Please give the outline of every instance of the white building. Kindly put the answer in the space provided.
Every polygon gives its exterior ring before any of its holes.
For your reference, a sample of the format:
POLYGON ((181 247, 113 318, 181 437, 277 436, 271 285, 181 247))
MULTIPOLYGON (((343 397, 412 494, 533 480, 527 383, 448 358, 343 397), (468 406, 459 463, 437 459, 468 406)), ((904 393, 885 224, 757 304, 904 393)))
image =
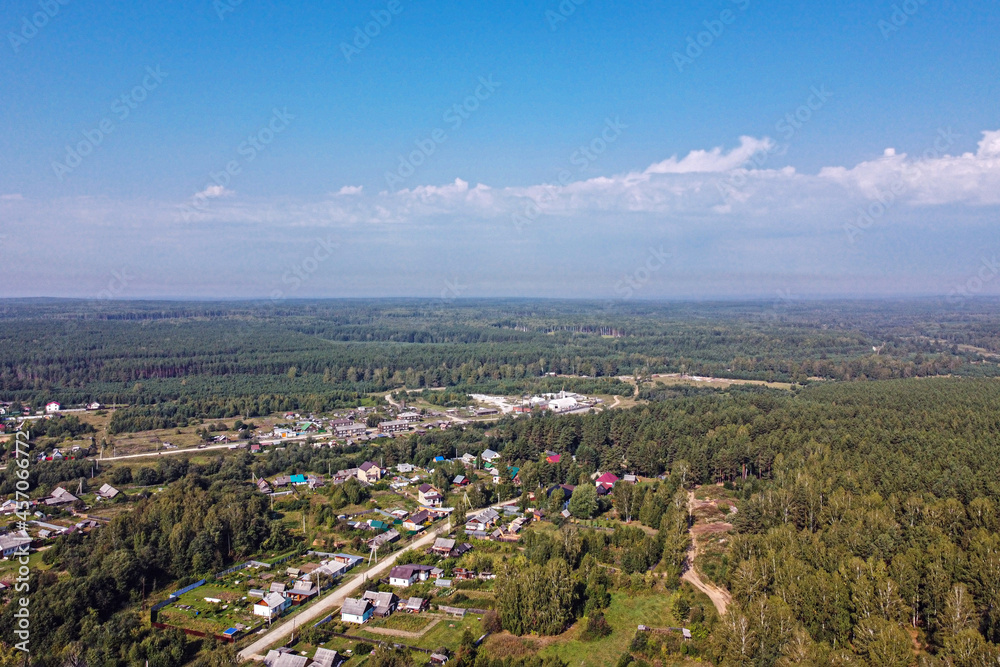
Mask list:
POLYGON ((374 612, 374 607, 369 600, 363 598, 359 599, 352 599, 348 598, 344 602, 341 609, 341 620, 344 622, 363 624, 369 620, 374 612))
POLYGON ((0 547, 3 557, 8 557, 16 553, 26 553, 28 545, 32 542, 30 537, 23 533, 0 535, 0 547))
POLYGON ((45 412, 50 414, 54 413, 58 413, 61 409, 60 403, 52 401, 46 404, 45 408, 45 412))
POLYGON ((290 606, 290 601, 279 593, 272 593, 268 594, 261 600, 253 605, 253 611, 254 615, 261 616, 270 619, 279 615, 290 606))
POLYGON ((424 565, 411 564, 407 565, 393 567, 389 576, 389 582, 391 586, 407 587, 419 581, 427 581, 430 571, 434 568, 424 565))
POLYGON ((573 410, 579 407, 579 404, 575 397, 563 397, 550 400, 548 404, 549 409, 555 412, 563 412, 573 410))

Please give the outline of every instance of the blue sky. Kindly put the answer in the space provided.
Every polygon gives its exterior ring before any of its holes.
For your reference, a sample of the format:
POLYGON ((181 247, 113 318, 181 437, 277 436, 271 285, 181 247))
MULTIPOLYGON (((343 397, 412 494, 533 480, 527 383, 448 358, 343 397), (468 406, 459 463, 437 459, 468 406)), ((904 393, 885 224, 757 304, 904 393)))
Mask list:
POLYGON ((561 295, 616 299, 845 294, 997 293, 1000 280, 978 278, 997 250, 1000 207, 1000 7, 987 0, 820 3, 738 0, 689 3, 577 0, 517 3, 515 7, 407 0, 342 3, 211 0, 170 3, 12 0, 0 8, 0 241, 6 249, 0 296, 228 297, 561 295))

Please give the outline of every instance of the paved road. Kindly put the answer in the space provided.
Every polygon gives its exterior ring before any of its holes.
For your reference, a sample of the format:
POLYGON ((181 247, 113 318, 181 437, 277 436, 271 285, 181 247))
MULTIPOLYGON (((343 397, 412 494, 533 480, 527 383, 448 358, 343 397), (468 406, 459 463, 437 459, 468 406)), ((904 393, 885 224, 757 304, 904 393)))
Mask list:
POLYGON ((110 461, 137 458, 142 458, 164 456, 188 453, 195 453, 213 450, 234 448, 232 444, 220 444, 218 445, 210 445, 200 449, 196 447, 179 449, 166 449, 158 451, 136 454, 107 457, 94 457, 87 460, 102 461, 110 461))
POLYGON ((442 526, 434 530, 402 550, 396 552, 364 573, 330 593, 296 616, 274 627, 268 632, 240 652, 239 657, 245 660, 261 660, 269 647, 290 634, 295 627, 303 626, 312 621, 318 620, 340 606, 355 591, 359 589, 370 579, 376 578, 391 567, 400 554, 412 549, 424 547, 432 543, 441 533, 450 530, 450 520, 442 526))

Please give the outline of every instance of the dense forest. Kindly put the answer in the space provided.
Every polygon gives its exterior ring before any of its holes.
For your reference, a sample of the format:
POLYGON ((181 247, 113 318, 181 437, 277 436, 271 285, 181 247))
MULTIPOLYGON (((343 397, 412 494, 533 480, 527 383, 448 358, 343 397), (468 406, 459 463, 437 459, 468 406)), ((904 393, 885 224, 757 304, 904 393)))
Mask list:
MULTIPOLYGON (((457 302, 446 307, 427 301, 308 301, 285 304, 27 301, 0 303, 0 400, 20 400, 37 407, 50 399, 73 405, 93 400, 114 405, 152 405, 188 399, 190 405, 172 409, 181 419, 191 413, 219 417, 281 409, 319 410, 356 404, 364 394, 397 388, 454 387, 464 392, 511 393, 563 386, 582 393, 628 393, 628 385, 612 381, 616 375, 676 372, 737 378, 804 382, 810 379, 880 379, 941 375, 997 375, 1000 321, 991 302, 978 302, 943 314, 936 302, 841 302, 770 304, 620 304, 607 309, 580 302, 492 301, 457 302), (539 383, 546 373, 576 376, 539 383)), ((173 423, 172 417, 153 413, 142 424, 173 423)))
MULTIPOLYGON (((498 624, 516 634, 553 634, 582 618, 596 634, 608 596, 648 586, 650 571, 676 584, 688 544, 684 495, 696 485, 721 484, 735 496, 734 530, 726 556, 711 576, 732 592, 733 603, 725 617, 697 612, 704 635, 692 647, 703 660, 724 665, 991 665, 1000 660, 1000 382, 996 377, 1000 322, 985 303, 937 316, 934 304, 790 304, 773 313, 746 305, 631 305, 603 311, 565 303, 459 303, 444 309, 420 302, 329 302, 282 305, 7 303, 0 310, 0 390, 3 400, 117 403, 112 428, 124 431, 304 407, 317 410, 382 399, 371 392, 444 386, 441 402, 462 402, 467 392, 535 390, 571 386, 627 395, 634 389, 616 374, 678 372, 796 381, 788 391, 740 384, 725 389, 646 383, 636 407, 572 416, 543 414, 335 449, 293 445, 254 456, 241 451, 201 466, 166 458, 133 471, 143 485, 166 484, 164 491, 130 497, 131 510, 90 533, 70 535, 43 553, 45 561, 72 576, 32 573, 32 623, 37 665, 173 665, 193 658, 194 647, 182 637, 148 632, 138 612, 156 590, 181 585, 259 551, 291 548, 292 541, 250 479, 285 472, 329 472, 377 456, 386 466, 495 449, 519 472, 523 487, 475 485, 468 491, 476 506, 559 484, 579 484, 595 471, 634 472, 653 481, 600 499, 589 493, 574 494, 569 507, 575 520, 613 513, 641 523, 606 531, 560 523, 555 532, 529 531, 497 579, 498 624), (545 462, 546 450, 565 454, 557 464, 545 462)), ((35 489, 87 477, 91 462, 65 461, 31 468, 28 483, 35 489)), ((87 436, 86 424, 70 416, 33 425, 35 437, 87 436)), ((336 523, 336 508, 360 501, 364 488, 330 488, 331 508, 316 520, 336 523)), ((433 481, 446 492, 459 464, 437 465, 433 481)), ((0 492, 15 489, 15 465, 0 473, 0 492)), ((202 664, 222 664, 232 657, 220 649, 202 664)), ((2 620, 5 634, 13 627, 10 604, 2 620)), ((549 498, 550 510, 561 507, 561 490, 549 498)))

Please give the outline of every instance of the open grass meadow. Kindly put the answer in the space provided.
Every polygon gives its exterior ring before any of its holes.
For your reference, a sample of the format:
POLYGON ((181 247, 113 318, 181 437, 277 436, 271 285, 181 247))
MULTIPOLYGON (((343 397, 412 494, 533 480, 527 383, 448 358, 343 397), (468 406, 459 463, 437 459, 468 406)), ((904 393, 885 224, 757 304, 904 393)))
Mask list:
POLYGON ((678 625, 671 610, 677 594, 655 593, 636 597, 621 593, 613 593, 610 607, 605 610, 605 617, 613 631, 609 636, 593 641, 584 641, 579 638, 585 624, 584 620, 579 621, 563 634, 552 638, 543 638, 537 641, 541 647, 539 654, 543 656, 554 655, 575 667, 600 667, 615 663, 620 655, 628 648, 640 624, 655 628, 678 625))

